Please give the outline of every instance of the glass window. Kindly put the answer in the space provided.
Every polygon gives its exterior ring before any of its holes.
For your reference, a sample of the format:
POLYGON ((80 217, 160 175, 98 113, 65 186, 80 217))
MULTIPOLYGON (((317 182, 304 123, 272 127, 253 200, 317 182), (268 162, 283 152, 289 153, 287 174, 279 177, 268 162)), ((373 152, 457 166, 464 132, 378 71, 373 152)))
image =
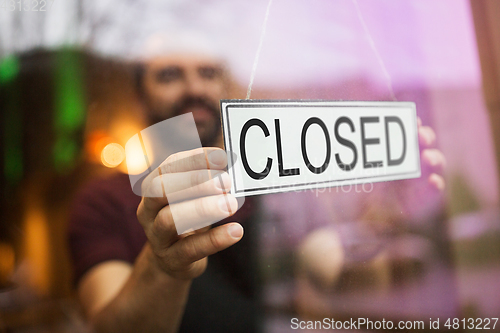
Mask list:
MULTIPOLYGON (((371 0, 161 1, 0 0, 0 73, 2 221, 0 231, 0 331, 47 330, 69 332, 103 323, 118 324, 111 310, 118 300, 133 309, 135 300, 153 299, 157 309, 183 295, 188 299, 186 308, 179 310, 180 331, 241 331, 286 332, 298 329, 322 330, 360 328, 366 331, 395 328, 494 328, 500 309, 500 238, 497 155, 495 148, 494 96, 496 82, 494 40, 485 38, 491 31, 480 22, 494 22, 500 10, 462 0, 413 0, 407 1, 371 0), (191 112, 198 131, 198 144, 223 148, 219 99, 247 99, 271 100, 414 101, 420 125, 421 178, 249 196, 234 218, 243 225, 244 235, 239 243, 209 258, 206 270, 185 290, 178 286, 155 290, 154 282, 143 280, 148 255, 156 256, 184 240, 176 235, 163 243, 137 217, 140 189, 131 187, 127 173, 138 175, 164 160, 145 151, 171 134, 167 132, 148 141, 144 129, 172 117, 191 112), (125 144, 136 135, 138 151, 133 157, 125 144), (129 161, 138 161, 136 174, 129 161)), ((159 265, 161 273, 178 280, 181 275, 171 269, 185 247, 159 265)), ((177 325, 153 311, 140 325, 177 325)), ((128 328, 135 326, 139 317, 123 315, 128 328)), ((161 184, 167 193, 175 179, 161 184)), ((179 210, 182 220, 194 210, 179 210)), ((132 313, 148 310, 147 304, 132 313)))

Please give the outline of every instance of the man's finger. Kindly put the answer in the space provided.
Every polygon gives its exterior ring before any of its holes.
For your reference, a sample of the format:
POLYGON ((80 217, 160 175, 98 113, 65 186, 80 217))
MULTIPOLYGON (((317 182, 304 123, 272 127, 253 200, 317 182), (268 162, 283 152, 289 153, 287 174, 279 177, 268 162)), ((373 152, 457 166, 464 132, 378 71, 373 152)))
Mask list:
POLYGON ((189 151, 182 152, 169 156, 160 166, 160 168, 163 173, 173 173, 204 169, 215 170, 224 170, 227 165, 227 157, 225 152, 219 148, 200 148, 189 151))
POLYGON ((234 214, 238 208, 238 203, 235 197, 229 194, 224 194, 222 195, 215 195, 177 203, 169 206, 175 225, 178 234, 181 234, 189 230, 196 230, 222 220, 234 214))
POLYGON ((170 204, 202 197, 215 195, 222 194, 227 194, 231 187, 231 182, 230 178, 228 174, 224 172, 218 174, 211 180, 198 185, 193 186, 173 193, 167 194, 167 199, 170 204))
POLYGON ((436 135, 434 131, 431 127, 425 126, 420 126, 418 129, 419 144, 420 144, 421 149, 432 147, 435 145, 436 137, 436 135))
POLYGON ((181 270, 189 265, 210 255, 214 254, 231 246, 238 242, 243 236, 243 227, 237 223, 230 223, 211 229, 204 233, 196 233, 182 239, 174 244, 168 251, 168 253, 165 259, 169 261, 169 265, 172 270, 181 270))
POLYGON ((212 224, 230 216, 236 212, 238 208, 237 200, 230 194, 224 195, 215 195, 177 203, 163 207, 156 215, 153 221, 141 223, 156 253, 160 253, 168 249, 172 244, 178 240, 178 235, 190 230, 195 230, 212 224))
POLYGON ((428 177, 428 180, 429 184, 439 191, 441 192, 444 191, 445 187, 445 182, 444 178, 440 175, 433 173, 428 177))
POLYGON ((153 170, 144 179, 141 184, 141 194, 147 193, 147 192, 153 180, 158 177, 170 173, 176 173, 200 170, 212 170, 221 171, 225 169, 227 165, 227 157, 225 152, 219 148, 200 148, 182 152, 171 155, 157 168, 153 170))
POLYGON ((138 213, 147 220, 152 220, 161 209, 168 204, 172 204, 183 201, 209 196, 221 194, 227 194, 231 186, 231 181, 229 175, 224 172, 199 171, 199 174, 186 174, 184 179, 176 179, 182 176, 181 174, 171 174, 171 183, 166 175, 155 178, 147 190, 142 199, 138 213), (214 175, 212 179, 199 183, 202 181, 212 176, 214 175), (188 188, 188 184, 194 185, 188 188), (174 192, 171 190, 179 190, 174 192), (205 175, 201 177, 197 176, 205 175))
POLYGON ((149 186, 143 193, 143 197, 167 197, 170 203, 181 200, 185 200, 192 197, 198 197, 206 195, 211 195, 225 193, 231 188, 231 181, 227 173, 214 170, 197 170, 193 171, 160 175, 152 179, 149 186), (174 199, 174 193, 176 198, 178 197, 182 199, 174 199))
POLYGON ((423 172, 427 174, 432 173, 442 174, 446 165, 446 161, 444 155, 440 150, 436 149, 426 149, 422 151, 421 156, 423 172))

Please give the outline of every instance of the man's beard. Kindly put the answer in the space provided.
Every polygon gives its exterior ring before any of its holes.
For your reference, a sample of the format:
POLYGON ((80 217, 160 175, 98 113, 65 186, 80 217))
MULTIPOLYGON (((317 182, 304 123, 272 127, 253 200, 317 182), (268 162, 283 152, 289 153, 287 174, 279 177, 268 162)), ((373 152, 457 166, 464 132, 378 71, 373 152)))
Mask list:
POLYGON ((202 124, 195 121, 198 131, 201 143, 203 147, 215 146, 219 141, 221 128, 220 127, 220 113, 218 107, 206 97, 187 96, 186 97, 174 104, 168 113, 158 112, 150 112, 148 115, 148 119, 151 125, 167 119, 161 115, 168 114, 173 117, 187 113, 190 108, 200 107, 208 110, 213 118, 213 124, 208 126, 201 127, 202 124))

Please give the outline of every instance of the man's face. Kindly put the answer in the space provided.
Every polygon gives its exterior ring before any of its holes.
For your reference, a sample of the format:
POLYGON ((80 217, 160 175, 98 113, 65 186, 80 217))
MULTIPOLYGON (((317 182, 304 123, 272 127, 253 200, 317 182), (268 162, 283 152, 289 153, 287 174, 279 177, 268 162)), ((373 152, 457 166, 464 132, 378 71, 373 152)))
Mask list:
POLYGON ((220 135, 220 123, 219 100, 226 96, 226 80, 223 68, 220 63, 207 57, 191 55, 179 55, 154 58, 145 63, 145 70, 143 84, 149 119, 151 124, 185 113, 192 112, 203 145, 215 145, 220 135))

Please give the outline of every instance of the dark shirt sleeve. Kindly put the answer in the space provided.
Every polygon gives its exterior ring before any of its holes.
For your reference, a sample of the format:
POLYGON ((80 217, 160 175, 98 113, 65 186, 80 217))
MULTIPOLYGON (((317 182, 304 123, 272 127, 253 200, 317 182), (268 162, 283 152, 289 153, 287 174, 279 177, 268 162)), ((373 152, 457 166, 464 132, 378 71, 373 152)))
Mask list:
POLYGON ((135 219, 135 213, 139 199, 131 204, 123 195, 123 191, 128 190, 112 179, 104 180, 100 179, 89 184, 78 194, 72 206, 70 214, 68 232, 70 253, 73 261, 73 274, 75 286, 81 278, 90 268, 100 263, 111 260, 122 260, 132 263, 136 257, 131 253, 131 245, 126 232, 131 214, 135 219))

